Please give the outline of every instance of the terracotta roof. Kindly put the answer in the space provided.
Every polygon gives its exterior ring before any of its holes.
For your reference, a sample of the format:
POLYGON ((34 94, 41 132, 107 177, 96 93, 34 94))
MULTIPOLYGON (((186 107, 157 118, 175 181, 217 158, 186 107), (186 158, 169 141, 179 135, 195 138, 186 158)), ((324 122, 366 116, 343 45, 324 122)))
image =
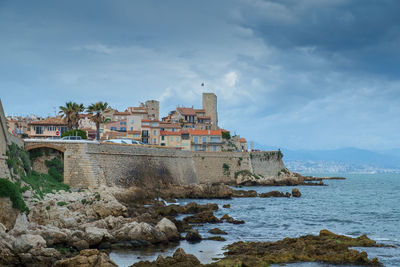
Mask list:
POLYGON ((211 119, 211 117, 209 116, 199 116, 196 118, 201 119, 211 119))
POLYGON ((85 114, 87 113, 83 114, 82 113, 77 115, 79 116, 77 117, 83 118, 87 117, 91 117, 93 115, 89 114, 85 114))
POLYGON ((181 135, 181 131, 171 132, 173 131, 160 131, 160 135, 163 136, 171 135, 175 136, 179 136, 181 135))
POLYGON ((160 122, 159 125, 162 128, 175 128, 180 129, 181 127, 181 125, 177 123, 170 123, 164 122, 160 122))
POLYGON ((32 125, 67 125, 66 120, 62 118, 60 117, 62 116, 58 116, 56 117, 50 117, 43 120, 33 121, 28 124, 32 125))
POLYGON ((197 113, 205 113, 205 109, 195 109, 193 110, 197 113))
POLYGON ((128 111, 123 111, 125 112, 115 112, 114 115, 128 115, 132 114, 128 111))
POLYGON ((183 115, 195 116, 196 115, 196 111, 192 108, 177 108, 177 111, 183 115))
POLYGON ((240 138, 240 143, 247 143, 246 139, 244 138, 240 138))
POLYGON ((197 130, 189 129, 188 131, 190 135, 220 135, 218 136, 222 135, 222 130, 197 130))
POLYGON ((157 120, 143 119, 142 119, 141 121, 144 122, 160 122, 157 120))
POLYGON ((127 131, 127 133, 132 134, 141 134, 141 131, 127 131))

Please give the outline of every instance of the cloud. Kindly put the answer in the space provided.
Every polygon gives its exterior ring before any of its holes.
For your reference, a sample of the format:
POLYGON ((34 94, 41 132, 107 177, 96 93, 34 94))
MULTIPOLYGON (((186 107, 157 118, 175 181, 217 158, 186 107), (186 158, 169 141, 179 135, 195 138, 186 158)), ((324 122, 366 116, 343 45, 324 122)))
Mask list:
POLYGON ((45 115, 52 113, 52 108, 71 100, 87 103, 102 100, 121 110, 149 99, 161 100, 161 114, 165 114, 179 105, 200 107, 202 91, 215 92, 218 97, 219 121, 222 126, 259 143, 290 148, 332 148, 346 146, 357 146, 361 148, 400 147, 398 138, 400 111, 397 104, 400 99, 399 63, 400 21, 397 12, 400 5, 396 0, 355 2, 340 0, 279 0, 190 1, 178 1, 166 4, 154 1, 116 2, 99 0, 85 2, 71 1, 67 3, 48 1, 32 4, 4 1, 0 7, 0 29, 2 33, 0 45, 0 93, 6 113, 35 113, 45 115))

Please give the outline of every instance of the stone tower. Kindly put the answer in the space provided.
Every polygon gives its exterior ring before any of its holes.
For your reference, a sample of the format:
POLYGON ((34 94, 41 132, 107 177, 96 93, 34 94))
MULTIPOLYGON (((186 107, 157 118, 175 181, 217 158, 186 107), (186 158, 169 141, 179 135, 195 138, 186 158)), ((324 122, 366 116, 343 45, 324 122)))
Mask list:
POLYGON ((149 115, 149 117, 151 117, 157 120, 159 120, 159 101, 155 100, 149 100, 145 102, 145 106, 147 111, 149 115))
POLYGON ((217 102, 217 96, 213 93, 203 93, 202 96, 202 106, 205 111, 206 115, 210 117, 211 119, 211 130, 215 130, 219 129, 218 125, 218 121, 217 102))

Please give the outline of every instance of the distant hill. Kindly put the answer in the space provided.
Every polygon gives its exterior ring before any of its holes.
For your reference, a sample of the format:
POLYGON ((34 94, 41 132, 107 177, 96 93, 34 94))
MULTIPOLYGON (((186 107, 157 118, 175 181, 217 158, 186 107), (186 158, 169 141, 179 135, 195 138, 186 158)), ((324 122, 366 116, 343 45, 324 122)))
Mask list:
MULTIPOLYGON (((400 171, 400 149, 396 149, 381 151, 374 151, 349 147, 351 148, 343 148, 332 150, 289 150, 284 148, 280 148, 284 155, 284 160, 287 166, 290 167, 295 168, 295 171, 306 172, 388 172, 400 171)), ((259 149, 268 150, 273 150, 278 149, 277 147, 258 144, 254 146, 259 149)))

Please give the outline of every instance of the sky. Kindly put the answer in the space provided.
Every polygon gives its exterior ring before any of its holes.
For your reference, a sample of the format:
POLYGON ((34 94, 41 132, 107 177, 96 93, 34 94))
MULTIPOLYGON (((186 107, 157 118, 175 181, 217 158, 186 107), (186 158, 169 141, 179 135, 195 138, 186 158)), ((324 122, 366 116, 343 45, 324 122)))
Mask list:
POLYGON ((160 100, 160 113, 164 115, 178 106, 201 108, 201 92, 214 92, 218 98, 219 125, 256 143, 291 149, 334 149, 344 147, 354 147, 374 150, 400 148, 400 0, 226 0, 136 1, 120 0, 18 1, 0 0, 0 97, 7 115, 54 115, 59 106, 68 101, 90 104, 99 101, 107 101, 112 107, 122 110, 150 99, 160 100))

